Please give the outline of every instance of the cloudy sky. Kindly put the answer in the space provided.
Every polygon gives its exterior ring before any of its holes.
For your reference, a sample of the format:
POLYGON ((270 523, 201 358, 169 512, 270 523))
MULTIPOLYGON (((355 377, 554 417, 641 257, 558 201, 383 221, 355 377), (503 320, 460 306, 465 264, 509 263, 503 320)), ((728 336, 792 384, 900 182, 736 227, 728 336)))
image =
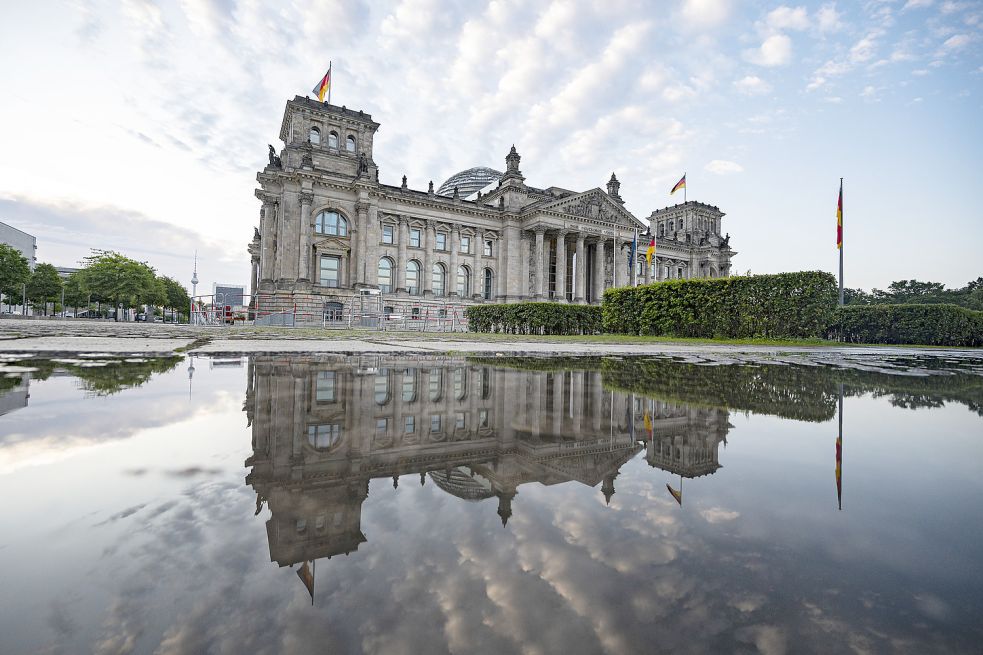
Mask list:
POLYGON ((686 171, 690 198, 721 207, 736 251, 735 271, 836 270, 835 205, 839 177, 845 177, 847 285, 869 288, 912 276, 960 286, 983 273, 980 181, 983 165, 983 4, 956 0, 883 0, 809 4, 720 0, 632 1, 334 1, 183 0, 176 2, 75 0, 4 3, 0 25, 0 143, 0 220, 37 235, 39 260, 72 266, 92 248, 118 249, 186 281, 197 249, 201 282, 248 282, 247 244, 260 215, 254 174, 266 163, 266 144, 276 140, 285 100, 309 92, 333 60, 333 103, 366 110, 381 124, 374 153, 384 182, 397 184, 404 172, 415 189, 476 164, 502 168, 508 148, 515 143, 529 184, 587 190, 617 172, 628 208, 640 218, 682 199, 667 192, 686 171))

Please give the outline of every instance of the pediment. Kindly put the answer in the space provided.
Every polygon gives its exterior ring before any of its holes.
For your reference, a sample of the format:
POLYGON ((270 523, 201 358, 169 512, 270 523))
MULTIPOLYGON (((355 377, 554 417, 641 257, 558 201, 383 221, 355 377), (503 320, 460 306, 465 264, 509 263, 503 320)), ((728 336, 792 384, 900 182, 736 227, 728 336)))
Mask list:
POLYGON ((645 227, 638 220, 620 204, 615 201, 606 193, 598 188, 574 195, 565 197, 536 207, 534 211, 553 212, 561 213, 573 218, 580 218, 604 222, 633 229, 640 229, 645 227))
POLYGON ((345 251, 350 248, 349 240, 336 237, 323 237, 325 238, 315 239, 313 242, 314 247, 319 250, 334 250, 345 251))

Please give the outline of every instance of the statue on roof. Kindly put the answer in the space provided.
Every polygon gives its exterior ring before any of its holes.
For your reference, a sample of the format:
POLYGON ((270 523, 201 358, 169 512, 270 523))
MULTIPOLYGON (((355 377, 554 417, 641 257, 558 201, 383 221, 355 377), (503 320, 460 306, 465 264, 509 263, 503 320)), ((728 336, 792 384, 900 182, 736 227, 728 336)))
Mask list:
POLYGON ((282 163, 280 158, 277 154, 272 144, 268 144, 269 152, 268 154, 269 158, 269 165, 278 168, 282 168, 282 163))

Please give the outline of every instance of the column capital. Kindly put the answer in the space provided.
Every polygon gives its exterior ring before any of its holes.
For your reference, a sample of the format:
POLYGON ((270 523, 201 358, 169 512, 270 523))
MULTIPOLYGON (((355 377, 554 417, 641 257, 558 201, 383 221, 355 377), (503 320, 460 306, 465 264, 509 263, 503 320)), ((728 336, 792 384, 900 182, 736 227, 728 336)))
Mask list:
POLYGON ((565 228, 560 228, 556 230, 556 234, 558 239, 563 239, 573 231, 565 228))
POLYGON ((428 229, 435 229, 437 224, 436 220, 430 219, 426 219, 425 223, 425 227, 428 229))
POLYGON ((584 243, 586 239, 586 235, 582 232, 576 232, 576 241, 579 247, 584 243))
POLYGON ((545 234, 547 230, 546 227, 542 226, 537 226, 531 230, 534 233, 538 236, 546 235, 545 234))
POLYGON ((396 216, 398 225, 402 226, 407 224, 408 220, 404 215, 398 215, 396 216))
POLYGON ((358 214, 362 214, 366 213, 370 207, 369 203, 361 200, 357 200, 355 204, 355 209, 358 214))
POLYGON ((462 224, 456 222, 451 224, 452 231, 456 232, 460 232, 461 228, 462 228, 462 224))
POLYGON ((314 197, 313 192, 299 192, 299 198, 301 203, 309 205, 313 203, 314 197))

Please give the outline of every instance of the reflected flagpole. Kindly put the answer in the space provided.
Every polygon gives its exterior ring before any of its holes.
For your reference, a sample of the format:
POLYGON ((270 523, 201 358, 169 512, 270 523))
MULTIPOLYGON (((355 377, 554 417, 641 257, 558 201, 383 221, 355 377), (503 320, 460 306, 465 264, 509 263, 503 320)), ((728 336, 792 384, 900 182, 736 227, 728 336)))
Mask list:
POLYGON ((843 421, 843 384, 839 384, 838 411, 838 434, 835 451, 836 455, 835 471, 838 505, 838 509, 842 511, 842 443, 843 421))

